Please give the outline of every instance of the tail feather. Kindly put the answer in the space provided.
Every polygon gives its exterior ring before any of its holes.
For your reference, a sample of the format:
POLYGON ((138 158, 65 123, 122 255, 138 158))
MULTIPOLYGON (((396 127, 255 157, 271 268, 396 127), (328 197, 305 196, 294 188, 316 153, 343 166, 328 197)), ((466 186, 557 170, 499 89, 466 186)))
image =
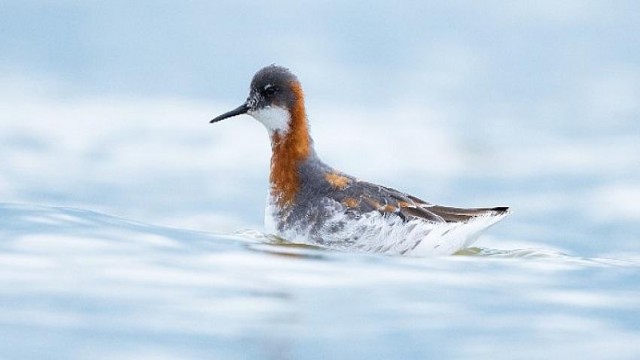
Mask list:
POLYGON ((509 214, 509 207, 479 208, 458 208, 435 205, 429 207, 428 210, 443 218, 447 222, 465 222, 477 217, 498 216, 509 214))

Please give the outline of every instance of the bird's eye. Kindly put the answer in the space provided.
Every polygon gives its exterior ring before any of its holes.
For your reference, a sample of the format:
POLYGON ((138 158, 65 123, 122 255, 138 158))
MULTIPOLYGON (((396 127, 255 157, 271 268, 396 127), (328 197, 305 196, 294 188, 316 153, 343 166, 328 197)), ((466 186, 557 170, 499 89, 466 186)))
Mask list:
POLYGON ((274 86, 266 86, 264 89, 264 94, 268 95, 272 95, 276 93, 277 92, 277 88, 274 86))

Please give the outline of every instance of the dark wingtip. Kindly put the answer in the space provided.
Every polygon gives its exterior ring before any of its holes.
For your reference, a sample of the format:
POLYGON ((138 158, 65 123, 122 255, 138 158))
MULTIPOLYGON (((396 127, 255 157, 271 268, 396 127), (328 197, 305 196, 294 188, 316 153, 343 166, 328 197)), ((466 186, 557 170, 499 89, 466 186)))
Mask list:
POLYGON ((508 207, 496 207, 491 209, 492 210, 496 212, 501 214, 505 213, 509 213, 510 212, 510 208, 508 207))

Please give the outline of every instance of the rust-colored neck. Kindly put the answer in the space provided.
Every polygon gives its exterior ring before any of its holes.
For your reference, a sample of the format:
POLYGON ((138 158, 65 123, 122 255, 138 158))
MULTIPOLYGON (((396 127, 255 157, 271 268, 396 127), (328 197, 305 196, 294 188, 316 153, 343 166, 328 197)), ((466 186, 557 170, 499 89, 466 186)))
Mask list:
POLYGON ((300 187, 299 164, 309 157, 311 145, 302 89, 299 83, 295 83, 291 85, 296 98, 294 105, 290 110, 290 120, 288 129, 285 133, 276 132, 272 134, 271 139, 272 147, 271 170, 270 175, 271 193, 276 199, 279 206, 284 206, 292 204, 300 187))

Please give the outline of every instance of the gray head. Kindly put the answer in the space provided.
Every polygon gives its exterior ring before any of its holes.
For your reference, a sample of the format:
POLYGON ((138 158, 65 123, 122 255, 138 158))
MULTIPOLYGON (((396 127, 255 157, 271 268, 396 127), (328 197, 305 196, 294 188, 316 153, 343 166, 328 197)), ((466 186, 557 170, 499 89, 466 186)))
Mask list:
POLYGON ((250 93, 245 103, 233 110, 219 116, 210 121, 212 123, 238 115, 246 113, 264 124, 268 131, 272 134, 276 132, 287 132, 294 109, 300 108, 298 105, 304 101, 300 84, 297 78, 286 68, 274 65, 270 65, 259 70, 253 77, 250 87, 250 93))

